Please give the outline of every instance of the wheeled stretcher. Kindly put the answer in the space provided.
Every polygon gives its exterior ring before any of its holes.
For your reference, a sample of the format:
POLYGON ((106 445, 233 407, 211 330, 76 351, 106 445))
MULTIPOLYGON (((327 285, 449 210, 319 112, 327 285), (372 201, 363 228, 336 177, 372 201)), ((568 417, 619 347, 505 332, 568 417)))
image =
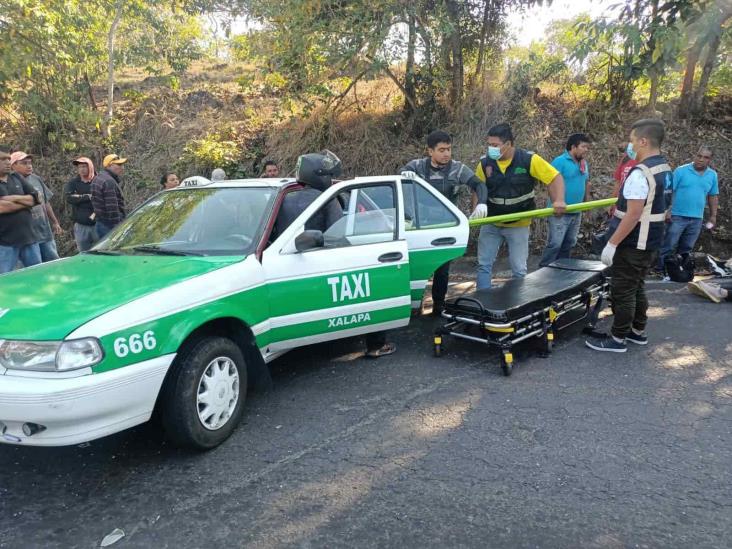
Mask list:
POLYGON ((514 362, 512 348, 518 343, 534 338, 542 342, 542 355, 547 356, 552 350, 555 332, 581 321, 586 321, 585 331, 593 332, 600 312, 609 295, 609 275, 606 266, 600 262, 574 259, 562 259, 529 274, 524 279, 512 279, 500 286, 474 292, 447 301, 442 316, 447 322, 436 331, 434 338, 434 351, 436 356, 442 355, 444 336, 470 340, 501 348, 501 364, 504 375, 511 375, 514 362))

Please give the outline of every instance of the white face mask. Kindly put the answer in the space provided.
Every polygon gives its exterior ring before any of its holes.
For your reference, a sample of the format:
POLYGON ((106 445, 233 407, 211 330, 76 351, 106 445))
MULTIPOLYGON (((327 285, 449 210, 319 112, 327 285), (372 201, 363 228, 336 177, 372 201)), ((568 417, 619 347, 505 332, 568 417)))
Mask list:
POLYGON ((494 160, 498 160, 501 156, 501 147, 498 147, 490 146, 489 145, 487 155, 488 153, 488 157, 494 160))

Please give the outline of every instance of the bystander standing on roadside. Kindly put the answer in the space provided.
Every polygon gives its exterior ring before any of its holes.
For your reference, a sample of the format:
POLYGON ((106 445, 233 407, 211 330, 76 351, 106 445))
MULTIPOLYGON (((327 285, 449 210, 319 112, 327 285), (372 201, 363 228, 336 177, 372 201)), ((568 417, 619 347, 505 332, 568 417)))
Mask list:
POLYGON ((42 263, 41 255, 33 225, 32 208, 40 203, 38 195, 34 188, 21 176, 11 170, 11 156, 7 149, 0 147, 0 274, 12 271, 19 261, 26 267, 42 263))
POLYGON ((709 147, 703 146, 698 150, 694 160, 675 169, 669 186, 671 190, 671 208, 667 203, 667 223, 664 241, 657 267, 658 271, 665 271, 664 261, 669 255, 677 253, 683 257, 691 253, 702 229, 705 207, 709 206, 709 216, 706 226, 710 231, 716 224, 719 189, 717 172, 711 168, 712 152, 709 147))
POLYGON ((65 199, 71 207, 74 224, 73 231, 78 251, 83 252, 89 250, 98 240, 96 229, 95 217, 91 199, 91 182, 96 175, 93 163, 88 157, 79 157, 72 162, 77 171, 77 176, 67 182, 64 188, 65 199))
POLYGON ((175 188, 179 186, 180 181, 176 173, 172 172, 166 172, 161 176, 160 183, 164 190, 175 188))
POLYGON ((41 178, 33 172, 32 156, 22 151, 18 151, 11 154, 11 169, 21 175, 37 191, 40 203, 32 208, 33 228, 36 234, 41 256, 43 262, 51 261, 59 258, 57 247, 53 234, 61 235, 63 231, 53 210, 50 201, 54 194, 41 178))
MULTIPOLYGON (((615 182, 612 194, 616 199, 619 195, 619 191, 621 186, 627 177, 631 169, 638 163, 637 160, 630 158, 627 153, 626 146, 625 142, 621 147, 622 151, 622 156, 613 174, 613 178, 615 182)), ((612 218, 616 208, 614 204, 610 209, 609 214, 612 218)))
MULTIPOLYGON (((590 200, 589 166, 586 158, 590 148, 590 139, 586 134, 576 133, 568 137, 565 152, 554 159, 551 163, 563 177, 565 185, 565 201, 567 205, 575 204, 590 200)), ((548 218, 548 234, 547 243, 540 263, 541 267, 547 266, 555 260, 570 257, 572 249, 576 245, 582 214, 578 213, 566 213, 562 216, 552 216, 548 218)))
POLYGON ((264 162, 264 167, 263 178, 277 178, 280 174, 280 170, 278 164, 273 160, 268 160, 264 162))
POLYGON ((128 162, 126 158, 121 158, 116 154, 108 154, 103 161, 103 171, 96 175, 91 184, 92 198, 98 237, 102 238, 107 234, 126 217, 125 203, 120 186, 120 180, 124 172, 124 164, 128 162))

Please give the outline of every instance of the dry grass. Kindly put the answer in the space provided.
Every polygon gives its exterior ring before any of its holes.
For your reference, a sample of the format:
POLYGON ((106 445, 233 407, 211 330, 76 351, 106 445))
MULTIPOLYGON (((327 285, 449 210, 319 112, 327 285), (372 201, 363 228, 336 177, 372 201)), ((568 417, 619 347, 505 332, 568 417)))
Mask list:
MULTIPOLYGON (((57 193, 53 203, 67 229, 71 226, 60 190, 74 172, 69 160, 83 153, 98 162, 111 149, 130 158, 125 186, 126 197, 132 208, 158 190, 158 180, 163 171, 173 166, 182 178, 203 169, 180 161, 186 144, 223 129, 236 142, 241 152, 240 169, 249 176, 256 175, 264 157, 277 159, 285 173, 291 172, 299 154, 330 148, 343 159, 345 177, 394 173, 406 162, 425 153, 423 137, 432 127, 413 128, 401 115, 401 94, 392 82, 385 78, 361 81, 348 94, 329 108, 318 107, 307 116, 295 116, 284 110, 279 98, 263 96, 259 87, 243 92, 234 80, 252 67, 237 65, 198 65, 180 78, 181 90, 172 90, 167 76, 150 78, 141 73, 129 72, 122 76, 114 143, 106 145, 100 139, 80 144, 74 151, 29 151, 37 154, 36 168, 57 193)), ((518 145, 535 151, 550 160, 563 151, 566 135, 579 130, 590 134, 595 140, 590 158, 594 198, 609 197, 612 187, 612 174, 632 121, 642 116, 640 110, 613 116, 575 98, 546 94, 514 104, 507 103, 502 90, 490 86, 472 93, 444 127, 454 136, 454 157, 473 167, 485 150, 485 131, 496 122, 507 121, 514 127, 518 145)), ((732 169, 732 132, 719 121, 693 126, 673 120, 671 106, 663 117, 670 121, 667 141, 664 148, 673 166, 687 162, 700 143, 710 144, 715 152, 715 166, 724 182, 732 169)), ((715 240, 704 234, 701 246, 723 255, 732 255, 732 197, 728 186, 721 185, 720 227, 715 240)), ((585 216, 582 246, 602 220, 602 211, 585 216)), ((532 242, 536 249, 545 243, 546 222, 539 219, 532 227, 532 242)), ((728 107, 718 106, 715 114, 720 121, 730 116, 728 107)), ((67 238, 61 240, 61 249, 68 254, 74 244, 67 238)), ((15 146, 22 147, 22 137, 15 146)))
MULTIPOLYGON (((612 175, 626 143, 631 122, 648 115, 640 109, 612 116, 576 99, 542 94, 535 98, 526 98, 519 108, 506 102, 498 91, 490 86, 467 97, 460 111, 455 114, 453 122, 443 127, 454 136, 454 157, 473 167, 485 150, 485 133, 491 125, 505 120, 512 124, 519 146, 535 151, 548 160, 564 151, 567 135, 576 132, 587 132, 594 141, 590 159, 593 200, 611 196, 614 183, 612 175)), ((330 148, 343 159, 346 175, 370 175, 392 173, 410 159, 424 154, 423 139, 407 138, 402 116, 391 107, 399 92, 390 80, 381 79, 356 86, 348 99, 353 107, 333 114, 320 111, 306 119, 292 121, 269 132, 266 144, 272 155, 291 166, 302 152, 330 148)), ((708 124, 691 127, 673 117, 673 106, 669 105, 662 114, 669 126, 664 151, 673 167, 688 162, 700 144, 709 143, 715 149, 715 167, 722 177, 732 171, 732 152, 729 145, 732 135, 723 133, 719 126, 708 124)), ((720 197, 719 227, 713 239, 708 233, 700 239, 702 249, 726 256, 732 255, 732 199, 729 188, 722 185, 720 197)), ((591 235, 598 230, 607 218, 605 212, 595 210, 584 215, 579 244, 580 251, 588 254, 591 235)), ((546 220, 538 219, 532 223, 532 247, 539 250, 546 241, 546 220)), ((540 208, 546 199, 546 192, 541 192, 538 202, 540 208)), ((433 128, 425 128, 425 134, 433 128)))

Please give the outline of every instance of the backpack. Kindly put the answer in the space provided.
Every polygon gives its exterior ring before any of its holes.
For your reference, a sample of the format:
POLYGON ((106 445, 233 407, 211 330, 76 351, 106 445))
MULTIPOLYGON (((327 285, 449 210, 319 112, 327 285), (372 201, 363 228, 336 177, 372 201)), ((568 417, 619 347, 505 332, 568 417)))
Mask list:
POLYGON ((668 255, 664 260, 664 268, 671 281, 675 282, 684 283, 690 282, 694 279, 695 262, 693 258, 688 254, 681 255, 677 254, 668 255))

